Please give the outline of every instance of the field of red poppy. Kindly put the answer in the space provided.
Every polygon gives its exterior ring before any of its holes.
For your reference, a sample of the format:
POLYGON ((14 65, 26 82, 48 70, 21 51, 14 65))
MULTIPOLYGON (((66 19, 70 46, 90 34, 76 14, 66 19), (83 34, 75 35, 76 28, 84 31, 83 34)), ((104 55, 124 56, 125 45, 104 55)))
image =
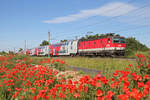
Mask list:
POLYGON ((84 75, 78 79, 76 80, 72 80, 71 78, 67 78, 63 75, 58 76, 58 74, 65 70, 66 66, 65 62, 59 59, 47 59, 39 60, 38 63, 34 64, 32 59, 30 57, 17 55, 13 55, 1 56, 0 59, 0 99, 3 100, 42 100, 46 99, 50 100, 54 99, 55 100, 150 100, 150 56, 145 56, 142 54, 138 54, 137 57, 137 62, 136 66, 131 64, 130 64, 123 70, 116 70, 111 74, 107 77, 101 73, 100 73, 93 77, 91 77, 88 75, 84 75))

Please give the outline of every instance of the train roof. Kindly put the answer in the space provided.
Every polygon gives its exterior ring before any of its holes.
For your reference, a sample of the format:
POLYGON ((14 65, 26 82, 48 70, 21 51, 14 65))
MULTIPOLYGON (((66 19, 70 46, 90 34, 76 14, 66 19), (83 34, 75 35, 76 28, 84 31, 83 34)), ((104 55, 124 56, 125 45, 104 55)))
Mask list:
POLYGON ((78 40, 80 41, 90 41, 99 39, 110 38, 125 38, 125 37, 117 35, 113 35, 115 36, 101 36, 89 38, 88 39, 86 38, 82 38, 78 40))
POLYGON ((75 41, 79 41, 77 40, 69 40, 67 41, 58 43, 52 44, 50 45, 53 46, 57 46, 62 45, 66 45, 70 42, 75 41))

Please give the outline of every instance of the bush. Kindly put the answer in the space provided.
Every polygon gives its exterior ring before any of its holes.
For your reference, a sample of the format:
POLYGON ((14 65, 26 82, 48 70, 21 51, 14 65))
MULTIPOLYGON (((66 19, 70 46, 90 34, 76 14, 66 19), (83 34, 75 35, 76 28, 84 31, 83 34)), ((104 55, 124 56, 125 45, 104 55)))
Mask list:
POLYGON ((145 45, 144 45, 138 41, 134 38, 132 37, 128 37, 130 38, 126 38, 126 56, 134 56, 136 52, 141 51, 146 52, 144 51, 149 51, 150 49, 145 45))

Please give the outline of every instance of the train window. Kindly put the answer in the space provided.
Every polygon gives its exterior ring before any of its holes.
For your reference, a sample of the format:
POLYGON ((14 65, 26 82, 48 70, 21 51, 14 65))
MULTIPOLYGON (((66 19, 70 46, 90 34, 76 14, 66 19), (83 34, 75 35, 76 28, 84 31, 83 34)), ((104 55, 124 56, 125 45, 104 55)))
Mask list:
POLYGON ((90 46, 90 43, 89 44, 90 46))
POLYGON ((120 38, 120 43, 125 43, 125 39, 124 38, 120 38))
POLYGON ((93 43, 96 44, 96 42, 93 43))
POLYGON ((113 41, 113 43, 119 43, 119 38, 114 38, 113 41))

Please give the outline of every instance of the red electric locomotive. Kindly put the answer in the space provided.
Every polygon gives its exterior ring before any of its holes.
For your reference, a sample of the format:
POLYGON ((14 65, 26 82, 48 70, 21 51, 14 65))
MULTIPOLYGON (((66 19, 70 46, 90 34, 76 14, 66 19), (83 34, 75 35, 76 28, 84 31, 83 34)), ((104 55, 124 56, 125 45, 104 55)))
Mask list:
POLYGON ((91 40, 84 41, 80 40, 78 44, 78 51, 79 55, 94 55, 109 56, 116 56, 114 55, 122 56, 120 55, 124 56, 125 52, 126 45, 125 40, 125 38, 124 37, 116 36, 108 36, 104 38, 102 38, 91 40))

